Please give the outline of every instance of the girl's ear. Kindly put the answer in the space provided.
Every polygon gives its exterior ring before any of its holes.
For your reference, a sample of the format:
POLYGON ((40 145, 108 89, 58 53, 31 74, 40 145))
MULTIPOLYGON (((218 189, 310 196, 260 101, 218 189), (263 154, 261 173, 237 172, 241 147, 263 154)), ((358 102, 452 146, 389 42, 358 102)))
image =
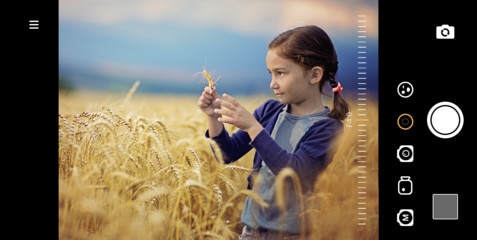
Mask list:
POLYGON ((319 83, 323 77, 324 72, 322 67, 318 66, 311 68, 311 76, 310 83, 313 84, 319 83))

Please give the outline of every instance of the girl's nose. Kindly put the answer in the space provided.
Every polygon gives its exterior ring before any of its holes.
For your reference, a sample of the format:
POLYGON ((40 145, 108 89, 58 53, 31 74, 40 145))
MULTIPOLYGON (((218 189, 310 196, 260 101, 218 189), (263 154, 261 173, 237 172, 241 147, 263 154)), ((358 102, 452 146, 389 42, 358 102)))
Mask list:
POLYGON ((273 78, 272 77, 270 84, 270 88, 273 89, 277 89, 278 87, 278 85, 276 81, 275 82, 273 78))

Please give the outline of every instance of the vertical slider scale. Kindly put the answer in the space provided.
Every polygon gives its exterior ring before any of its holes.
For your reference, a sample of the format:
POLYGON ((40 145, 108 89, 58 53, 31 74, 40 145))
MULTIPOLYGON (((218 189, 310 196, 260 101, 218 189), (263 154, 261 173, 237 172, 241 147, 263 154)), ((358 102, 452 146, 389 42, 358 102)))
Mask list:
POLYGON ((366 226, 369 220, 367 216, 368 214, 368 206, 367 202, 368 196, 368 178, 367 173, 368 159, 368 155, 367 151, 368 147, 368 123, 367 88, 368 79, 367 76, 367 67, 368 63, 367 58, 367 18, 366 14, 358 14, 357 19, 357 67, 356 78, 358 87, 357 90, 357 113, 354 117, 356 121, 357 141, 357 161, 358 165, 357 184, 357 226, 366 226))

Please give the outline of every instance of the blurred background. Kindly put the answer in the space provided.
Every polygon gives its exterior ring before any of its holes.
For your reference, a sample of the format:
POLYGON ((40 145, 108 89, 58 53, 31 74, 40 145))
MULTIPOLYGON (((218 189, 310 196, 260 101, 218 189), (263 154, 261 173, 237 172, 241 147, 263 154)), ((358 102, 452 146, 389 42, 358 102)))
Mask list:
POLYGON ((199 94, 205 85, 201 73, 204 68, 211 73, 220 92, 226 92, 237 95, 264 94, 271 94, 269 87, 270 76, 266 68, 265 59, 268 43, 281 32, 301 25, 314 24, 323 28, 333 40, 339 57, 339 69, 337 77, 348 93, 358 89, 358 73, 365 71, 367 76, 367 94, 377 94, 378 86, 378 0, 263 0, 259 1, 205 0, 201 1, 183 0, 59 0, 59 88, 67 91, 86 90, 125 92, 133 86, 134 82, 139 81, 140 85, 135 92, 157 94, 165 93, 180 94, 199 94), (366 59, 358 59, 358 50, 366 50, 366 59), (361 71, 358 67, 358 61, 366 61, 366 69, 361 71), (359 25, 365 25, 365 33, 358 33, 359 25), (365 39, 357 37, 365 34, 365 39), (359 49, 364 45, 366 49, 359 49))

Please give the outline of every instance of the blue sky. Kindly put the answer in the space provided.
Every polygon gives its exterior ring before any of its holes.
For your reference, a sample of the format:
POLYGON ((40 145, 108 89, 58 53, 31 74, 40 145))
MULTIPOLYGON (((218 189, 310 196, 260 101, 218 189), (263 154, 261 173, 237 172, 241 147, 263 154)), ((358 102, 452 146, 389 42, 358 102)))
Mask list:
POLYGON ((268 0, 254 1, 206 0, 202 1, 186 0, 167 1, 163 0, 59 0, 59 66, 60 76, 67 77, 78 88, 90 88, 112 90, 128 89, 136 81, 142 82, 137 91, 152 92, 159 91, 172 92, 188 89, 192 91, 201 90, 205 84, 201 80, 200 72, 205 68, 217 79, 217 86, 225 91, 248 92, 252 93, 269 92, 268 86, 270 77, 266 69, 265 58, 268 42, 281 32, 300 25, 315 24, 324 28, 334 40, 340 61, 339 76, 343 76, 342 83, 353 87, 357 70, 358 24, 365 25, 368 56, 368 72, 377 83, 378 4, 376 0, 301 0, 268 0), (358 20, 366 20, 360 24, 358 20))

